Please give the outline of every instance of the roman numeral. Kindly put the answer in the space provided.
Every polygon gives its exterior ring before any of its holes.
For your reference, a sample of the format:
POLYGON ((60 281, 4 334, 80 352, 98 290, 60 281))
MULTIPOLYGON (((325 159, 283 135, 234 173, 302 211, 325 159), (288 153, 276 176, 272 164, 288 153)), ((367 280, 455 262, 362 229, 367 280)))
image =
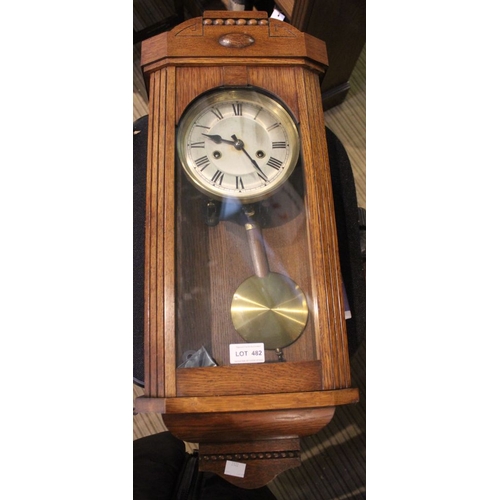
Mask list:
POLYGON ((192 148, 204 148, 205 146, 205 142, 203 141, 199 142, 195 142, 191 143, 189 147, 192 148))
POLYGON ((284 141, 279 141, 275 142, 272 142, 272 148, 275 149, 282 149, 286 148, 286 142, 284 141))
POLYGON ((195 160, 195 164, 199 167, 203 167, 201 169, 202 172, 208 165, 210 160, 209 160, 207 156, 204 156, 195 160))
POLYGON ((244 186, 242 178, 238 176, 236 176, 236 189, 241 190, 245 189, 244 188, 244 186))
POLYGON ((220 120, 224 119, 222 114, 218 108, 211 108, 211 112, 220 120))
POLYGON ((273 157, 271 157, 267 163, 267 165, 277 170, 279 170, 283 163, 279 160, 278 160, 273 157))
POLYGON ((210 130, 211 127, 200 125, 202 124, 195 123, 195 127, 203 128, 206 129, 210 130))
POLYGON ((259 108, 255 116, 254 115, 254 120, 256 120, 258 115, 259 115, 263 108, 261 107, 259 107, 259 108))
POLYGON ((280 125, 280 123, 276 123, 272 125, 266 129, 269 132, 276 128, 280 125))
POLYGON ((221 171, 217 170, 211 180, 213 183, 217 183, 221 186, 222 182, 224 175, 221 171))
POLYGON ((236 116, 242 116, 242 103, 233 103, 232 105, 235 117, 236 116))

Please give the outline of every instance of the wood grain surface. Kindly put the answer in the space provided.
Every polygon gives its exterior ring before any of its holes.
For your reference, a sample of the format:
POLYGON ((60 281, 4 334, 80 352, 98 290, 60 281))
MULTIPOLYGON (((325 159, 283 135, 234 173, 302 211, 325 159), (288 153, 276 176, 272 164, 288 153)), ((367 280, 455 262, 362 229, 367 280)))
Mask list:
MULTIPOLYGON (((268 485, 278 500, 301 500, 305 498, 314 498, 318 500, 338 500, 346 498, 366 498, 365 463, 365 427, 366 423, 365 408, 365 343, 351 360, 353 384, 360 389, 360 403, 339 407, 330 423, 318 433, 301 439, 301 466, 293 468, 280 474, 274 479, 268 485)), ((354 70, 351 82, 351 90, 343 104, 324 112, 326 126, 336 134, 348 153, 356 186, 356 193, 359 206, 366 207, 366 138, 365 127, 366 103, 365 51, 364 50, 354 70)), ((134 47, 134 121, 149 113, 147 96, 139 64, 139 45, 134 47)), ((133 415, 134 440, 167 430, 159 413, 142 413, 133 415)), ((144 389, 133 383, 133 400, 144 394, 144 389)), ((197 443, 185 442, 188 453, 200 447, 197 443)))
POLYGON ((145 380, 144 397, 136 399, 135 411, 161 413, 170 429, 186 441, 211 442, 215 440, 238 439, 241 422, 246 422, 252 430, 251 440, 296 436, 319 431, 326 423, 324 410, 332 416, 335 406, 357 402, 359 395, 357 389, 350 389, 350 371, 329 165, 318 75, 327 65, 325 45, 285 23, 247 14, 234 19, 227 11, 189 20, 170 31, 143 43, 142 63, 150 100, 146 225, 146 257, 145 380), (264 368, 229 366, 227 345, 241 341, 231 324, 228 306, 238 285, 252 273, 251 260, 242 247, 245 238, 237 224, 221 223, 215 227, 202 226, 199 222, 199 205, 192 202, 197 196, 176 169, 175 128, 185 109, 199 94, 221 86, 253 85, 272 94, 289 108, 301 130, 302 152, 298 173, 301 202, 297 213, 282 225, 262 230, 273 252, 269 260, 270 268, 284 265, 307 295, 311 317, 303 336, 286 350, 290 365, 266 364, 264 368), (189 372, 175 369, 183 352, 201 343, 209 348, 220 367, 189 372), (236 33, 251 37, 253 43, 225 44, 220 39, 236 33))

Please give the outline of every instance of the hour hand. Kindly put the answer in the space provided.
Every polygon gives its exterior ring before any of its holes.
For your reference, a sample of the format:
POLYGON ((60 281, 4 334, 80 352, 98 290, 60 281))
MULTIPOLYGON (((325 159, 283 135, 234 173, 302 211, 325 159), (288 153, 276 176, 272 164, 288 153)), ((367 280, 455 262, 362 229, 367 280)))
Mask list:
POLYGON ((202 135, 206 136, 207 137, 215 143, 218 144, 225 143, 230 144, 234 146, 235 145, 235 141, 227 140, 220 137, 222 136, 218 135, 211 135, 203 133, 202 135))

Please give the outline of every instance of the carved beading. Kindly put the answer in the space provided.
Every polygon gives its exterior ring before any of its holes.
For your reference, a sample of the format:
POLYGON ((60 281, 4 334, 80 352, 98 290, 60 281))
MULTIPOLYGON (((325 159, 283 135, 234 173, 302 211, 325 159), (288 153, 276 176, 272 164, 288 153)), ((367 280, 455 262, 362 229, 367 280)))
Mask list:
POLYGON ((262 460, 292 458, 300 458, 300 450, 292 450, 290 451, 261 452, 255 453, 246 453, 224 454, 209 454, 200 456, 200 460, 215 462, 213 461, 242 460, 262 460))
POLYGON ((240 26, 247 26, 245 25, 254 26, 258 25, 263 26, 268 25, 268 19, 232 19, 234 18, 226 19, 213 19, 209 18, 203 20, 203 25, 207 26, 210 25, 223 26, 221 25, 235 26, 233 25, 240 26))

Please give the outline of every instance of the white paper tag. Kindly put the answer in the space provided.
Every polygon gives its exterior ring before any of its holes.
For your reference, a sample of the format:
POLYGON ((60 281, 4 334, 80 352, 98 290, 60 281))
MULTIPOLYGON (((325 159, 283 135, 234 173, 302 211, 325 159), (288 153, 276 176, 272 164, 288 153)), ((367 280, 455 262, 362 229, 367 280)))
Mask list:
POLYGON ((257 363, 261 363, 265 362, 265 358, 264 343, 246 343, 242 344, 230 344, 230 364, 257 363))
POLYGON ((226 466, 224 472, 225 475, 235 476, 238 477, 243 478, 245 474, 246 464, 232 461, 227 460, 229 461, 226 461, 226 466))
POLYGON ((285 15, 277 9, 275 7, 274 10, 270 17, 282 21, 285 19, 285 15))

